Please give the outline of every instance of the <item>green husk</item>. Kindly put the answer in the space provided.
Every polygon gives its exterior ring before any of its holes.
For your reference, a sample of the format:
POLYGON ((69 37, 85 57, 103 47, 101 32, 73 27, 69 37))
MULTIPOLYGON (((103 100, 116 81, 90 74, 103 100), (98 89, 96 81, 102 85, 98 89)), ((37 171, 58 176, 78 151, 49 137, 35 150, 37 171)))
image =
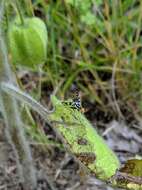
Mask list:
POLYGON ((8 31, 8 42, 9 48, 12 58, 12 62, 16 65, 21 65, 33 68, 34 67, 45 62, 47 57, 47 43, 48 39, 46 26, 42 20, 36 17, 28 18, 24 18, 24 24, 21 24, 20 18, 16 17, 10 25, 8 31))

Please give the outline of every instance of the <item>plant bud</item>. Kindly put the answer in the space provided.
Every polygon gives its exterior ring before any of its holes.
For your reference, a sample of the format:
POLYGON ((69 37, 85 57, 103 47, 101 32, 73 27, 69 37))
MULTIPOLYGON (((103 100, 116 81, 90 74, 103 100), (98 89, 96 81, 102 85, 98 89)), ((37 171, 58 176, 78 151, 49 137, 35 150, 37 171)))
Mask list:
POLYGON ((45 62, 47 55, 47 40, 48 42, 47 31, 46 26, 42 20, 36 17, 31 17, 33 18, 24 18, 24 24, 22 24, 20 18, 15 18, 13 22, 10 25, 8 31, 8 39, 9 47, 12 58, 12 62, 17 65, 21 65, 33 68, 39 64, 41 64, 45 62))

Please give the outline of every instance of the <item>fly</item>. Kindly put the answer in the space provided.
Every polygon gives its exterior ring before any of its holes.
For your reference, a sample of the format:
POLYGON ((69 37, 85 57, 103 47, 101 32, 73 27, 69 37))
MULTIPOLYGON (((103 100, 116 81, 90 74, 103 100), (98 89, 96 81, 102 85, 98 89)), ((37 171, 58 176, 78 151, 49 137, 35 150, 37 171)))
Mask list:
POLYGON ((77 92, 76 90, 75 95, 72 102, 72 108, 79 110, 81 110, 81 108, 82 108, 80 95, 78 91, 77 92))
POLYGON ((72 100, 68 101, 65 101, 62 103, 69 106, 73 109, 77 109, 75 110, 81 111, 82 108, 80 95, 78 91, 76 91, 72 100))

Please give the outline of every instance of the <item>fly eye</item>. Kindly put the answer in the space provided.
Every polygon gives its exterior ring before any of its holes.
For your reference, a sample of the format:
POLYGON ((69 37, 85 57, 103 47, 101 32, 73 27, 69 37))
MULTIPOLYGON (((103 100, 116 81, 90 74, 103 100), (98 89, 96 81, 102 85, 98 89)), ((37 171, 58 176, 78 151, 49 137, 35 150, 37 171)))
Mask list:
POLYGON ((68 106, 69 104, 71 107, 72 103, 73 102, 68 102, 68 106))

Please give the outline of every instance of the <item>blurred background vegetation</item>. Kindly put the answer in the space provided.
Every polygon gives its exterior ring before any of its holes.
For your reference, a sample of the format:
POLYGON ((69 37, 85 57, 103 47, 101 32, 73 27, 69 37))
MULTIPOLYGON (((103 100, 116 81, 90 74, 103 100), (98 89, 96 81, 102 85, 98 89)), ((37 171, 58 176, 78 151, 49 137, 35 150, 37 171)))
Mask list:
MULTIPOLYGON (((18 67, 14 69, 19 69, 20 76, 23 84, 26 84, 29 79, 35 82, 30 92, 39 100, 46 100, 52 92, 62 99, 66 99, 71 96, 71 94, 74 88, 78 89, 81 93, 82 97, 83 105, 85 109, 85 114, 93 120, 96 117, 102 117, 105 121, 114 118, 131 121, 131 117, 134 118, 142 114, 142 101, 141 97, 142 91, 141 73, 142 69, 142 53, 142 39, 141 35, 142 15, 142 2, 139 0, 84 0, 85 1, 77 0, 32 0, 21 0, 19 3, 22 14, 26 16, 36 16, 41 18, 46 23, 48 32, 48 46, 47 59, 42 68, 31 71, 30 72, 34 73, 32 76, 21 74, 22 69, 18 67)), ((4 25, 13 19, 16 13, 13 10, 13 1, 9 1, 7 8, 7 14, 4 25)), ((28 68, 24 70, 29 71, 28 68)))
MULTIPOLYGON (((47 59, 42 65, 35 67, 31 67, 19 65, 11 65, 16 76, 19 84, 22 90, 27 92, 37 100, 50 109, 53 109, 50 100, 50 95, 53 94, 63 101, 73 97, 75 90, 80 91, 85 115, 93 125, 97 126, 107 140, 111 139, 111 135, 107 138, 106 135, 111 127, 111 121, 123 121, 129 126, 139 129, 141 125, 132 125, 138 122, 142 122, 141 118, 142 114, 142 34, 142 0, 19 0, 5 0, 5 13, 3 23, 3 28, 6 34, 8 34, 8 28, 17 15, 21 15, 26 18, 35 16, 41 18, 46 25, 48 33, 48 38, 47 59)), ((32 137, 30 144, 47 145, 44 150, 47 154, 47 147, 52 156, 54 150, 48 145, 50 144, 56 147, 62 152, 64 149, 60 142, 56 140, 56 136, 52 130, 43 119, 25 106, 21 106, 20 110, 24 119, 24 126, 32 137)), ((113 134, 118 137, 111 142, 112 148, 117 151, 117 145, 121 140, 121 146, 118 152, 128 152, 128 149, 122 149, 130 143, 134 136, 128 134, 128 140, 126 137, 129 131, 122 130, 126 128, 122 125, 117 125, 117 129, 121 131, 121 136, 120 133, 113 134), (127 141, 122 141, 123 132, 127 141)), ((138 139, 140 149, 132 148, 130 146, 129 150, 135 149, 138 154, 141 147, 141 138, 138 139)), ((9 49, 9 57, 10 63, 12 63, 12 54, 9 49)), ((9 48, 9 44, 7 39, 7 47, 9 48)), ((60 153, 56 149, 57 155, 60 153)))

